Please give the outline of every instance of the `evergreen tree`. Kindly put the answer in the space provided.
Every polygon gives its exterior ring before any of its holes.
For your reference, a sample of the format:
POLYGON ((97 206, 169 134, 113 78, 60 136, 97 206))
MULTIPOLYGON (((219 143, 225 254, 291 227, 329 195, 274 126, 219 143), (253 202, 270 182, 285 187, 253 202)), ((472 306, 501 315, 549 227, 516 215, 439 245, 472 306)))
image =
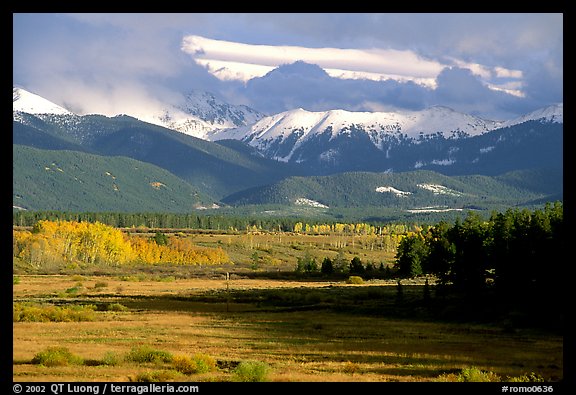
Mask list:
POLYGON ((359 257, 355 257, 351 260, 350 265, 349 272, 352 274, 363 274, 365 270, 363 265, 359 257))
POLYGON ((441 283, 447 283, 449 279, 448 277, 454 264, 455 256, 455 245, 448 239, 447 235, 450 228, 446 222, 442 221, 435 226, 428 229, 426 236, 427 253, 422 262, 422 270, 424 273, 435 274, 441 283))
POLYGON ((330 275, 334 273, 334 267, 333 263, 331 259, 327 257, 325 257, 322 262, 321 265, 321 272, 326 275, 330 275))
POLYGON ((349 268, 346 260, 344 252, 341 250, 339 250, 337 255, 333 262, 334 270, 335 272, 340 273, 344 273, 348 272, 349 268))
POLYGON ((156 244, 161 245, 163 246, 168 244, 168 238, 164 233, 160 232, 156 232, 155 236, 154 237, 154 242, 155 240, 156 244))
POLYGON ((306 251, 304 257, 298 258, 297 261, 297 266, 296 271, 300 273, 312 273, 318 271, 318 267, 317 263, 316 258, 311 255, 309 251, 306 251))
POLYGON ((422 274, 422 263, 426 255, 426 246, 422 237, 418 235, 411 235, 413 236, 408 236, 402 239, 398 247, 395 265, 401 277, 414 277, 422 274))

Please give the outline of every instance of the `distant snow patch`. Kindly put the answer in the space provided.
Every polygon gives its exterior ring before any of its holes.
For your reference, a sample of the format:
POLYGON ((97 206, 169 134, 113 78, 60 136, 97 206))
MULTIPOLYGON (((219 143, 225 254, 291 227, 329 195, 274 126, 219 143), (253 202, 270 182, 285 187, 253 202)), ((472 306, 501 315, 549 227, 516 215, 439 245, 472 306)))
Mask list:
POLYGON ((329 208, 329 207, 316 201, 310 199, 304 198, 298 198, 294 201, 296 205, 300 205, 313 207, 322 208, 329 208))
POLYGON ((200 210, 217 209, 218 209, 221 207, 215 203, 214 203, 208 207, 200 205, 195 207, 195 209, 200 210))
POLYGON ((431 164, 446 166, 451 165, 457 162, 454 160, 448 159, 444 159, 442 160, 432 160, 431 164))
POLYGON ((463 194, 459 192, 438 184, 417 184, 418 187, 431 191, 433 194, 437 195, 441 195, 462 196, 463 194))
POLYGON ((496 147, 494 146, 487 146, 489 147, 481 148, 480 149, 480 153, 487 153, 491 151, 496 147))
POLYGON ((390 186, 382 186, 376 188, 375 191, 381 193, 392 193, 400 197, 405 197, 411 194, 412 194, 412 192, 402 191, 390 186))
POLYGON ((339 154, 338 150, 330 149, 320 154, 320 160, 323 161, 334 161, 338 158, 339 154))

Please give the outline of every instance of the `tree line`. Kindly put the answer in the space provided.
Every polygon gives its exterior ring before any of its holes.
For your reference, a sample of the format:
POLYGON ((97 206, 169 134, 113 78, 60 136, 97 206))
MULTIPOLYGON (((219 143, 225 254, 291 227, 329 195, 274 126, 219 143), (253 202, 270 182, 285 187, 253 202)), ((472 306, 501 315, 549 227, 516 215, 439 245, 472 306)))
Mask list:
POLYGON ((363 263, 360 257, 355 256, 350 260, 346 259, 342 250, 340 250, 335 258, 324 257, 320 263, 308 250, 303 257, 298 257, 295 272, 307 276, 339 277, 343 275, 353 275, 360 276, 364 279, 385 278, 390 278, 394 275, 395 270, 382 262, 378 264, 374 262, 363 263))
POLYGON ((419 229, 418 225, 409 225, 401 223, 393 223, 379 224, 359 222, 350 223, 330 222, 319 220, 309 220, 305 222, 296 218, 271 217, 251 218, 246 216, 201 214, 197 213, 163 213, 95 212, 70 212, 53 210, 43 211, 13 211, 13 226, 32 227, 40 220, 59 221, 88 222, 93 223, 97 222, 117 228, 181 229, 192 229, 237 232, 255 232, 259 231, 282 232, 292 232, 306 234, 341 234, 374 235, 399 235, 415 229, 419 229))
POLYGON ((501 213, 493 213, 487 221, 470 211, 464 220, 457 219, 452 226, 444 221, 402 238, 397 249, 395 267, 400 277, 410 277, 429 274, 436 276, 440 284, 448 284, 456 288, 472 292, 492 287, 507 292, 544 290, 551 291, 558 286, 559 278, 564 272, 565 259, 564 238, 563 205, 559 202, 545 204, 545 208, 532 211, 525 209, 509 209, 501 213))

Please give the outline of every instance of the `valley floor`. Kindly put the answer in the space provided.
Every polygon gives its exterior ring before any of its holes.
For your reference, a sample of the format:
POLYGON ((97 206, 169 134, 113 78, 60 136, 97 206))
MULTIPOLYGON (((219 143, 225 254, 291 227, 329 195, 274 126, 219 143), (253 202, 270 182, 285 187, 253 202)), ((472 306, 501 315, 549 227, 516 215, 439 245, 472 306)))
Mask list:
MULTIPOLYGON (((258 361, 269 368, 263 380, 279 382, 388 382, 457 381, 466 369, 475 368, 491 377, 491 382, 534 375, 551 383, 563 380, 563 336, 525 328, 504 328, 496 325, 432 321, 418 318, 417 311, 411 318, 383 314, 399 301, 396 287, 376 282, 353 285, 338 281, 292 281, 239 278, 232 279, 136 277, 81 275, 19 275, 13 287, 13 304, 21 309, 34 306, 39 310, 91 305, 97 306, 89 321, 45 322, 13 320, 13 381, 109 381, 114 382, 141 381, 146 375, 177 382, 235 381, 239 378, 234 369, 242 361, 258 361), (217 368, 201 373, 182 373, 175 364, 167 361, 134 362, 125 357, 139 347, 146 347, 176 356, 204 355, 216 361, 217 368), (44 366, 33 362, 39 353, 52 347, 64 347, 84 361, 78 365, 44 366)), ((404 289, 403 300, 420 299, 423 287, 406 285, 404 289)))

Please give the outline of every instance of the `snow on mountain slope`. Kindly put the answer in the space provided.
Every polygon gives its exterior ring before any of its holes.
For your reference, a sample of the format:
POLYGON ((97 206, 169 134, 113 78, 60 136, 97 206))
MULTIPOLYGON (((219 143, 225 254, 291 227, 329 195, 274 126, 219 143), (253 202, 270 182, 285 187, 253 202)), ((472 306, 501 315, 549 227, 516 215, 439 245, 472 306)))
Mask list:
POLYGON ((18 111, 33 114, 46 114, 69 115, 73 114, 73 113, 58 105, 42 97, 20 88, 13 87, 13 112, 18 111))
POLYGON ((207 92, 193 91, 185 96, 184 101, 179 105, 171 106, 156 113, 138 117, 141 120, 179 131, 186 134, 203 139, 208 139, 208 135, 218 130, 239 127, 252 124, 264 117, 264 115, 255 110, 243 105, 232 105, 224 102, 218 99, 213 95, 207 92))
POLYGON ((412 192, 402 191, 390 186, 380 186, 375 189, 376 192, 381 193, 391 193, 399 197, 407 197, 407 196, 412 194, 412 192))
MULTIPOLYGON (((216 130, 243 126, 251 124, 263 118, 264 114, 245 106, 228 104, 218 99, 213 95, 207 92, 193 91, 183 97, 180 105, 169 105, 144 113, 125 114, 143 121, 161 126, 203 139, 207 139, 207 135, 216 130)), ((20 117, 17 112, 22 112, 37 115, 47 114, 64 115, 76 115, 60 106, 24 89, 13 87, 13 105, 14 119, 18 121, 20 117)))
POLYGON ((417 184, 417 186, 423 189, 427 190, 431 192, 435 195, 443 195, 458 196, 462 196, 462 193, 451 189, 446 187, 442 185, 434 184, 417 184))
POLYGON ((542 108, 529 113, 514 119, 504 122, 502 126, 505 127, 511 126, 533 120, 544 122, 559 123, 563 123, 563 103, 559 103, 542 108))
POLYGON ((313 136, 329 132, 333 138, 340 134, 349 134, 353 130, 363 130, 368 135, 375 146, 382 149, 383 140, 391 135, 404 135, 416 139, 421 135, 431 135, 440 134, 447 138, 479 135, 502 126, 500 122, 486 120, 470 115, 459 113, 446 107, 437 106, 420 111, 379 112, 353 112, 341 110, 334 110, 323 112, 311 112, 301 109, 292 110, 264 118, 250 126, 216 131, 207 137, 212 140, 229 139, 242 140, 259 149, 264 150, 272 144, 281 144, 287 141, 296 139, 290 154, 275 159, 290 161, 291 154, 308 139, 313 136))

